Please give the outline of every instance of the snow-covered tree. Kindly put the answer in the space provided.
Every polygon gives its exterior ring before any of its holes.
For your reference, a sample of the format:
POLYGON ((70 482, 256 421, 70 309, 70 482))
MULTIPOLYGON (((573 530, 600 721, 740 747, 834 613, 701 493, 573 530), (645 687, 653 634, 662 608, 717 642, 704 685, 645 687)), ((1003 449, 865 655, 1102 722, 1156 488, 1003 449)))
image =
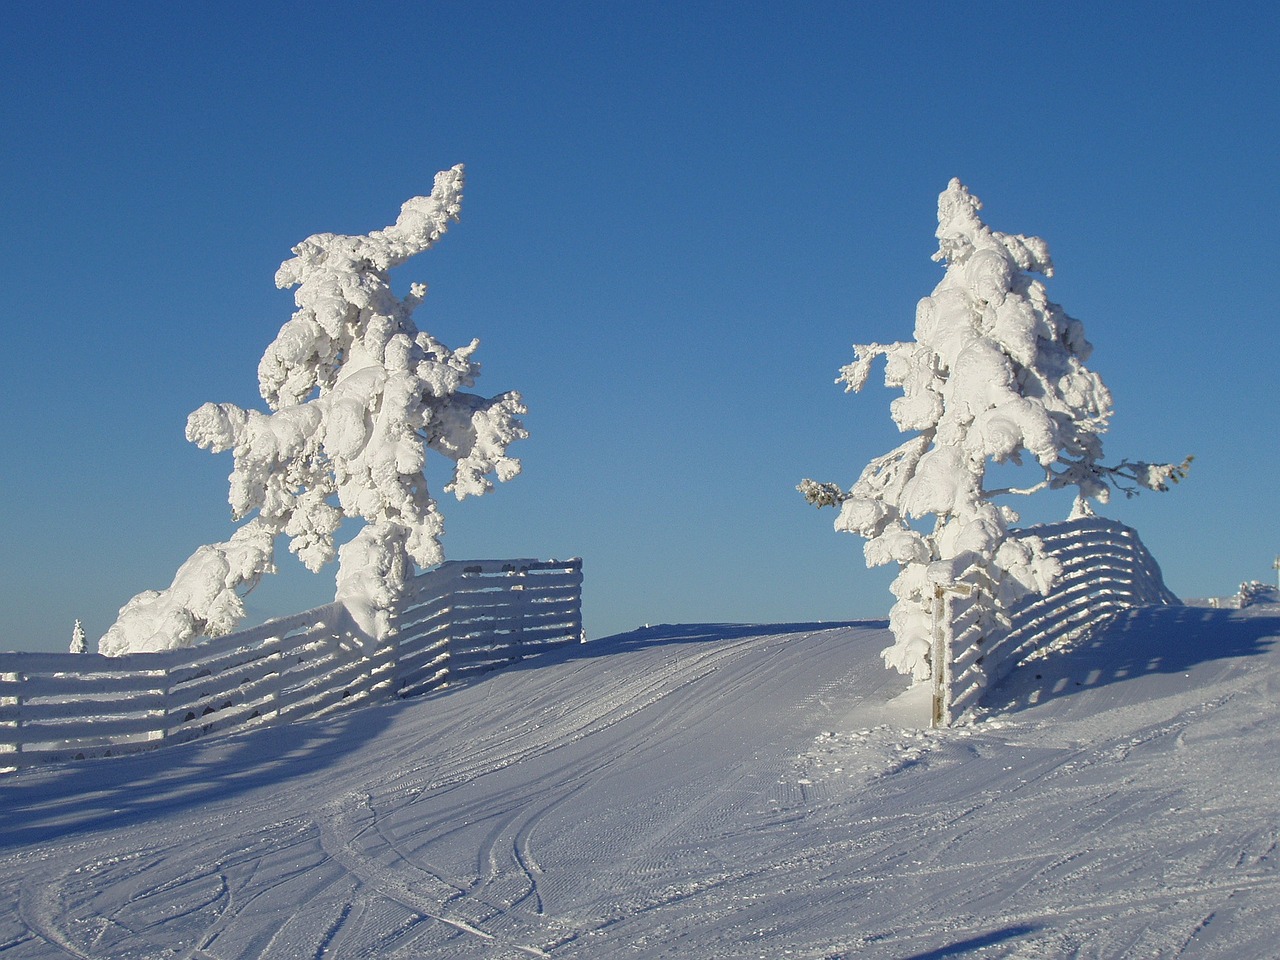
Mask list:
POLYGON ((1241 583, 1238 593, 1234 599, 1237 607, 1242 609, 1254 605, 1264 603, 1274 603, 1280 600, 1280 593, 1275 585, 1261 581, 1255 580, 1241 583))
POLYGON ((943 280, 917 306, 913 342, 855 345, 855 361, 841 369, 839 380, 850 391, 861 391, 876 357, 886 357, 885 385, 904 391, 891 405, 892 420, 911 439, 869 463, 851 489, 805 479, 799 488, 812 503, 840 507, 835 529, 864 536, 867 566, 898 563, 890 623, 896 642, 883 653, 887 664, 918 679, 929 678, 932 605, 937 584, 953 583, 970 570, 979 570, 995 584, 1002 609, 1029 592, 1048 592, 1061 569, 1036 537, 1009 538, 1018 514, 994 498, 1072 486, 1078 491, 1072 516, 1092 514, 1088 501, 1107 502, 1112 487, 1131 495, 1141 488, 1161 491, 1184 476, 1191 458, 1179 465, 1123 461, 1115 467, 1102 465, 1102 437, 1112 412, 1112 397, 1098 375, 1084 366, 1092 350, 1081 324, 1048 299, 1044 283, 1030 274, 1052 277, 1052 264, 1043 239, 994 232, 979 219, 980 202, 956 179, 939 197, 936 260, 946 264, 943 280), (1024 453, 1034 461, 1036 475, 1026 487, 993 489, 986 484, 989 463, 1023 464, 1024 453))
POLYGON ((472 359, 479 341, 452 350, 415 327, 411 314, 424 298, 426 286, 416 283, 402 300, 392 294, 388 271, 433 246, 459 214, 463 187, 462 165, 437 174, 431 195, 406 201, 393 225, 361 237, 318 233, 299 244, 275 276, 279 288, 296 287, 297 310, 268 347, 258 366, 260 391, 270 410, 266 413, 226 403, 206 403, 188 417, 186 437, 205 450, 234 452, 229 499, 236 520, 249 519, 225 542, 202 546, 181 566, 167 590, 143 592, 127 603, 98 646, 107 655, 190 646, 197 637, 229 633, 245 615, 242 598, 273 566, 274 541, 281 533, 308 569, 316 571, 335 556, 335 534, 343 517, 360 518, 366 523, 338 552, 337 594, 367 632, 380 638, 390 633, 389 612, 414 564, 430 566, 442 561, 443 521, 424 476, 428 448, 454 461, 453 478, 443 489, 459 498, 483 494, 519 473, 520 463, 507 455, 508 444, 527 435, 518 417, 526 411, 515 391, 488 398, 468 393, 481 369, 472 359))
POLYGON ((69 647, 69 652, 75 654, 81 654, 87 652, 86 634, 83 627, 81 620, 76 619, 74 623, 72 638, 69 647))

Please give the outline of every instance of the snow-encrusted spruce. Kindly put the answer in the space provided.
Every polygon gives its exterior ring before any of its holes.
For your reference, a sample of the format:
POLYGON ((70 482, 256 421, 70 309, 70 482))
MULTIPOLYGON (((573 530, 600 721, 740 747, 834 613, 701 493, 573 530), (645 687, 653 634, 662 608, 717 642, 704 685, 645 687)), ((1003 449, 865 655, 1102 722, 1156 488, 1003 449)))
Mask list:
POLYGON ((977 216, 982 204, 955 178, 939 198, 936 260, 946 264, 944 279, 917 307, 913 342, 855 345, 855 361, 841 369, 839 380, 849 392, 863 389, 875 358, 886 357, 885 385, 902 389, 904 395, 891 403, 891 416, 901 431, 915 436, 870 463, 849 492, 834 484, 804 480, 798 489, 814 504, 839 506, 836 530, 863 535, 868 567, 897 562, 900 572, 891 589, 897 598, 889 621, 896 642, 883 653, 887 665, 922 681, 930 676, 932 603, 937 585, 985 577, 994 585, 998 609, 981 613, 993 626, 1014 601, 1030 592, 1048 592, 1061 570, 1036 537, 1008 535, 1017 513, 992 498, 1074 486, 1078 492, 1071 516, 1091 515, 1089 499, 1107 503, 1111 486, 1131 495, 1140 488, 1163 490, 1184 476, 1191 458, 1179 465, 1124 461, 1116 467, 1102 466, 1102 436, 1112 412, 1112 397, 1099 377, 1084 366, 1091 352, 1081 324, 1048 299, 1043 282, 1027 274, 1053 275, 1052 263, 1043 239, 994 232, 977 216), (1024 452, 1034 458, 1043 476, 1026 488, 987 489, 985 479, 988 462, 1022 464, 1024 452), (911 522, 934 518, 931 530, 914 529, 911 522))
POLYGON ((234 452, 229 499, 237 521, 257 513, 225 542, 202 546, 182 565, 168 589, 142 593, 130 601, 99 643, 100 652, 111 655, 189 646, 199 637, 229 633, 245 615, 241 597, 273 570, 274 541, 281 533, 308 569, 315 571, 335 557, 335 534, 343 517, 362 518, 366 524, 339 552, 337 594, 367 633, 381 639, 393 631, 388 614, 414 564, 425 567, 441 562, 443 521, 423 475, 428 447, 454 461, 453 479, 443 488, 460 499, 485 493, 520 472, 519 461, 506 455, 509 443, 528 436, 518 417, 526 411, 517 392, 486 398, 463 391, 473 385, 481 367, 471 359, 479 341, 452 351, 415 326, 410 316, 425 296, 426 286, 415 283, 404 300, 392 295, 388 271, 431 247, 459 215, 464 177, 462 165, 437 174, 431 195, 408 200, 393 225, 361 237, 318 233, 296 246, 275 277, 279 288, 296 287, 297 310, 268 347, 259 364, 260 391, 271 413, 208 402, 189 416, 185 435, 203 449, 234 452))
POLYGON ((74 622, 72 639, 69 645, 69 652, 73 654, 81 654, 87 652, 86 634, 81 621, 77 618, 74 622))

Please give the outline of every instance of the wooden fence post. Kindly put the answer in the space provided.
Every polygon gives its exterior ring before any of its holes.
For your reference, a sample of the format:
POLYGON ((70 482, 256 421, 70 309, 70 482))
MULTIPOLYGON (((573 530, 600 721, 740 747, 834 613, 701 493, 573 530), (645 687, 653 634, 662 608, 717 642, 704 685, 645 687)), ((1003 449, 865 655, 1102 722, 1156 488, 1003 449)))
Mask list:
POLYGON ((172 665, 167 663, 164 672, 163 689, 164 693, 163 702, 163 717, 160 731, 160 740, 165 741, 169 740, 171 720, 172 665))
POLYGON ((944 627, 945 613, 945 602, 944 587, 940 584, 935 584, 932 609, 931 698, 930 728, 937 728, 943 726, 945 688, 947 679, 944 675, 947 671, 943 664, 949 665, 950 659, 945 649, 948 644, 944 633, 950 634, 949 623, 944 627))
POLYGON ((951 595, 970 597, 976 589, 971 583, 937 583, 934 588, 931 677, 932 687, 930 728, 948 727, 951 721, 950 710, 951 703, 953 626, 950 599, 951 595))
POLYGON ((528 586, 528 566, 521 568, 513 568, 511 575, 517 578, 518 582, 512 585, 512 592, 516 594, 514 598, 514 607, 516 615, 516 624, 513 632, 515 637, 517 654, 517 659, 523 659, 525 653, 523 644, 526 621, 529 615, 527 590, 528 586))
POLYGON ((14 753, 23 753, 23 733, 22 708, 24 700, 22 693, 22 687, 27 677, 22 673, 12 673, 5 676, 19 685, 18 691, 13 698, 13 704, 15 711, 15 718, 13 727, 14 753))

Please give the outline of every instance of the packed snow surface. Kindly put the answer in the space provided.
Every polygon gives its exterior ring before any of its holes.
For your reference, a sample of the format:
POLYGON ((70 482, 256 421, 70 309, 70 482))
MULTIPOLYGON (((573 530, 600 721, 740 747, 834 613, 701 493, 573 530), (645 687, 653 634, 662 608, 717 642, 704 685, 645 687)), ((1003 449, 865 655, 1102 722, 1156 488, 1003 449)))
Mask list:
POLYGON ((1280 797, 1275 780, 1280 747, 1280 606, 1235 611, 1169 607, 1132 612, 1097 639, 1018 668, 976 721, 940 732, 921 728, 928 704, 877 656, 889 637, 883 624, 658 627, 566 649, 433 695, 113 760, 90 761, 0 778, 0 952, 16 960, 43 957, 787 958, 1275 958, 1280 951, 1280 797))

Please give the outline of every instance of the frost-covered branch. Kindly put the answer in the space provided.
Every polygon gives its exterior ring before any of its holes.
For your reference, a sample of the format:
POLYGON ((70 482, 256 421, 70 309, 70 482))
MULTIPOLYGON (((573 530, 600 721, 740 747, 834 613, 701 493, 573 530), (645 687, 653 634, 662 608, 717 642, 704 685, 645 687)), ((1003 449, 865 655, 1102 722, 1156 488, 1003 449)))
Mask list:
POLYGON ((1116 467, 1107 469, 1108 475, 1112 478, 1114 486, 1131 497, 1138 494, 1141 489, 1160 492, 1167 492, 1172 484, 1177 484, 1187 477, 1194 456, 1187 456, 1181 464, 1154 464, 1141 461, 1124 461, 1116 467), (1124 482, 1130 481, 1131 485, 1124 482))
POLYGON ((982 495, 987 500, 995 497, 1015 495, 1022 496, 1030 496, 1043 490, 1053 488, 1056 477, 1050 472, 1046 472, 1046 478, 1040 482, 1027 487, 1009 487, 984 490, 982 495))
POLYGON ((818 507, 833 506, 838 506, 850 496, 839 485, 831 482, 820 482, 806 479, 801 481, 797 488, 810 503, 818 507))
POLYGON ((201 546, 178 570, 170 586, 162 591, 146 591, 135 596, 121 609, 118 619, 98 641, 99 653, 110 656, 142 652, 156 652, 192 645, 199 636, 216 637, 232 631, 245 615, 242 596, 250 591, 265 573, 274 572, 273 551, 275 533, 270 524, 256 519, 244 525, 226 542, 201 546))
POLYGON ((287 535, 290 549, 314 572, 335 558, 335 535, 343 518, 359 518, 367 524, 339 554, 338 592, 367 631, 381 638, 391 629, 388 612, 414 565, 430 566, 442 561, 443 521, 425 478, 428 448, 455 462, 452 479, 443 488, 459 498, 483 494, 519 473, 521 463, 507 454, 509 444, 528 436, 519 418, 526 412, 518 392, 488 398, 469 393, 481 369, 472 357, 480 341, 452 350, 416 327, 411 317, 426 295, 426 286, 414 283, 403 300, 392 294, 388 271, 434 245, 459 216, 464 178, 461 165, 437 174, 431 194, 407 201, 394 224, 363 236, 317 234, 300 243, 275 274, 279 288, 295 287, 296 311, 267 348, 258 366, 260 392, 268 407, 267 413, 208 402, 189 416, 186 437, 201 448, 233 455, 229 500, 235 520, 253 518, 227 542, 202 547, 185 563, 168 590, 142 593, 127 604, 99 647, 112 654, 189 645, 196 637, 227 632, 243 617, 242 595, 273 569, 272 550, 276 536, 287 535))

